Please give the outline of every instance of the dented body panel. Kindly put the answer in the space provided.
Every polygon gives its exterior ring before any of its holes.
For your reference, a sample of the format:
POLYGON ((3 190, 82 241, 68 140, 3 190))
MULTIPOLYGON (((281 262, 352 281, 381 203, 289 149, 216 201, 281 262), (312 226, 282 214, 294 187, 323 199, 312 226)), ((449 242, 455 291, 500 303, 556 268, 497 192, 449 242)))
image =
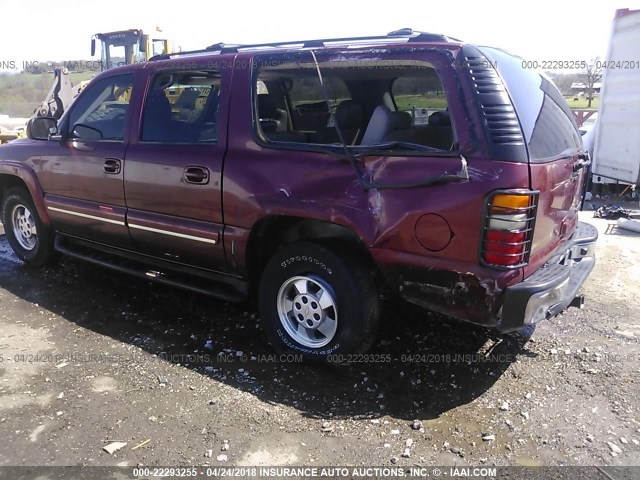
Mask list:
MULTIPOLYGON (((194 56, 184 65, 171 59, 113 69, 96 78, 133 74, 133 91, 128 101, 127 126, 122 142, 79 142, 63 134, 61 140, 25 140, 0 148, 0 174, 18 177, 25 183, 45 224, 51 221, 59 235, 75 237, 119 249, 127 254, 167 261, 178 267, 216 273, 255 284, 264 261, 260 256, 272 253, 289 240, 347 241, 369 259, 384 290, 426 308, 465 321, 493 327, 500 325, 505 294, 544 267, 575 234, 583 173, 575 169, 581 151, 529 165, 526 127, 520 126, 511 101, 517 93, 504 86, 496 70, 480 51, 454 42, 426 45, 320 49, 312 56, 308 49, 268 53, 307 68, 355 63, 403 62, 407 65, 429 65, 441 80, 453 139, 449 148, 346 154, 335 145, 330 149, 287 144, 267 139, 257 107, 256 65, 276 65, 253 51, 194 56), (143 142, 144 110, 155 80, 163 72, 213 72, 221 78, 216 120, 217 141, 195 145, 143 142), (522 262, 503 267, 490 264, 482 254, 486 247, 491 195, 497 192, 530 192, 540 199, 533 229, 527 235, 530 246, 522 262), (193 168, 202 176, 193 183, 188 175, 193 168), (439 179, 419 186, 422 180, 439 179), (117 163, 117 171, 105 170, 117 163)), ((377 103, 391 102, 381 90, 374 77, 352 96, 367 94, 380 97, 364 108, 365 116, 371 119, 377 103)), ((74 131, 68 119, 97 80, 93 81, 60 121, 60 130, 74 131)), ((287 110, 286 127, 291 128, 294 111, 286 94, 280 106, 287 110)), ((309 122, 329 112, 328 108, 308 116, 309 122)), ((294 132, 309 139, 314 132, 294 132)), ((281 127, 274 115, 270 124, 281 127)), ((521 326, 527 322, 523 317, 515 322, 521 326)))

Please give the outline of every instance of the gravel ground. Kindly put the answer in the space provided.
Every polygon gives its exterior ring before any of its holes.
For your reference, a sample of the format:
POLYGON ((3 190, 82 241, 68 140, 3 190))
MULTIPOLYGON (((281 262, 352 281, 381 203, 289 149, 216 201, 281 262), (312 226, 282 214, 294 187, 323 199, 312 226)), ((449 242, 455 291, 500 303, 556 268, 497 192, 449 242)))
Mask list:
POLYGON ((388 305, 381 339, 367 362, 344 365, 308 365, 274 355, 264 341, 255 310, 249 305, 234 305, 148 283, 65 258, 55 267, 39 270, 24 267, 13 255, 3 234, 0 238, 0 444, 0 465, 400 465, 558 465, 607 466, 640 465, 640 235, 617 229, 612 221, 593 219, 593 211, 580 214, 600 231, 597 266, 582 290, 588 300, 583 310, 573 309, 542 323, 526 336, 507 336, 445 319, 405 304, 388 305), (102 448, 114 442, 127 443, 111 455, 102 448))

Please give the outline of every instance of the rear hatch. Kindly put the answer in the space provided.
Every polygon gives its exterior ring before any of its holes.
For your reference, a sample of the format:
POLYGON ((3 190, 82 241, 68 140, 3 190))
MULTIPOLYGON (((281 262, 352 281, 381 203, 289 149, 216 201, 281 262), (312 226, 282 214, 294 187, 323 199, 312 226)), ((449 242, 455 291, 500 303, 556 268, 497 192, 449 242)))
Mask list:
POLYGON ((480 47, 480 51, 484 54, 500 75, 509 95, 522 131, 522 148, 526 148, 530 175, 530 189, 538 192, 536 217, 529 260, 524 273, 525 279, 554 255, 573 234, 576 229, 584 182, 588 171, 587 163, 584 159, 582 142, 574 116, 558 89, 546 75, 530 68, 530 63, 497 49, 480 47))

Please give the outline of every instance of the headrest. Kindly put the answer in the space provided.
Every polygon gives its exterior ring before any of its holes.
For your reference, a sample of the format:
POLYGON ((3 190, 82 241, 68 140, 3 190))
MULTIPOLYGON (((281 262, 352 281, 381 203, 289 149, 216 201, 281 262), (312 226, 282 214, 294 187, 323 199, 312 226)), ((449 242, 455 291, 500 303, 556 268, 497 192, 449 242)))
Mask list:
POLYGON ((362 145, 372 145, 381 142, 391 131, 391 110, 386 105, 380 104, 374 110, 372 114, 362 139, 361 142, 362 145))
POLYGON ((188 88, 181 93, 176 102, 176 106, 178 106, 181 108, 189 108, 191 109, 195 108, 195 101, 199 98, 200 92, 193 88, 188 88))
POLYGON ((450 126, 451 122, 449 114, 447 111, 437 111, 430 115, 428 119, 429 126, 450 126))
POLYGON ((412 124, 412 116, 409 112, 401 111, 391 111, 392 130, 402 130, 409 129, 412 124))
POLYGON ((268 94, 258 94, 257 99, 258 113, 260 118, 265 119, 275 119, 279 117, 277 105, 274 99, 268 94))
POLYGON ((335 120, 339 127, 345 129, 357 129, 362 127, 364 114, 362 105, 351 100, 345 100, 338 105, 335 111, 335 120))

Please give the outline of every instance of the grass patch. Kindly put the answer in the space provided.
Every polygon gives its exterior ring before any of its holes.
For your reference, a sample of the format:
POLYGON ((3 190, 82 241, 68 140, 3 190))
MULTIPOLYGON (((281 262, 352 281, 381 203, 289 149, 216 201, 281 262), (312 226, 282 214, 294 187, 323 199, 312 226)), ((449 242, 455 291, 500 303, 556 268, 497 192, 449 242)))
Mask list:
POLYGON ((599 106, 599 97, 594 97, 591 104, 591 107, 588 107, 588 100, 586 97, 564 96, 567 103, 571 109, 590 109, 597 110, 599 106))
POLYGON ((403 96, 396 96, 394 97, 398 110, 405 111, 409 111, 414 106, 418 108, 438 109, 442 110, 447 108, 447 104, 446 97, 443 95, 430 96, 420 95, 407 95, 403 96))

